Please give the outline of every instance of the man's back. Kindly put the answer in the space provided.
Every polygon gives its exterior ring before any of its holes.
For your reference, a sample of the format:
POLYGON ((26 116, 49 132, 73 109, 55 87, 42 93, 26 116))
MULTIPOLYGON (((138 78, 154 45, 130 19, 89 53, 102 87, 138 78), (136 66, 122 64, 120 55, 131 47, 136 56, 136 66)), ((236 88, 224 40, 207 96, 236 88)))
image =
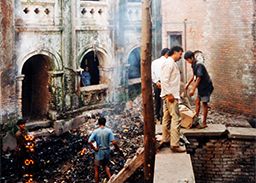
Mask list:
POLYGON ((198 86, 198 90, 199 94, 206 95, 204 94, 208 93, 213 90, 212 82, 208 73, 204 65, 205 64, 200 63, 196 63, 192 65, 193 70, 194 74, 196 77, 200 77, 201 79, 201 80, 198 86))
POLYGON ((91 142, 95 141, 96 143, 98 148, 101 149, 109 149, 110 143, 110 142, 114 140, 114 136, 111 130, 112 129, 110 129, 106 127, 101 127, 97 129, 92 133, 92 134, 89 139, 89 142, 91 142))

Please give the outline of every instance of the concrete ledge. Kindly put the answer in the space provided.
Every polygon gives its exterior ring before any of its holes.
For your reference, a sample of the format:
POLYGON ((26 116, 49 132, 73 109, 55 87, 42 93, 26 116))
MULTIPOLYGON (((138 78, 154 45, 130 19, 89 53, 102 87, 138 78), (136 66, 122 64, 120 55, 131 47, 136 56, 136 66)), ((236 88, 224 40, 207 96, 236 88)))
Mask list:
POLYGON ((128 85, 140 84, 141 82, 141 78, 136 78, 134 79, 129 79, 128 81, 128 85))
POLYGON ((97 85, 93 85, 82 87, 80 89, 81 92, 89 92, 93 91, 104 90, 108 89, 108 85, 106 84, 99 84, 97 85))
POLYGON ((228 127, 227 129, 229 132, 228 136, 230 137, 228 138, 241 139, 256 139, 256 129, 254 128, 250 128, 234 127, 228 127))
POLYGON ((16 26, 15 30, 18 32, 43 32, 41 31, 46 32, 60 32, 64 29, 63 28, 62 26, 41 26, 43 25, 39 26, 28 26, 16 25, 15 28, 16 26))
POLYGON ((46 120, 42 121, 35 121, 26 123, 26 125, 25 125, 28 130, 32 130, 38 128, 46 128, 51 126, 51 121, 49 120, 46 120))
POLYGON ((208 124, 208 127, 203 129, 192 128, 190 129, 181 129, 181 133, 182 133, 187 137, 193 137, 212 136, 217 136, 226 135, 229 137, 227 138, 246 139, 256 139, 256 129, 254 128, 236 127, 225 127, 225 125, 219 124, 208 124))
POLYGON ((182 127, 181 131, 186 137, 191 136, 220 136, 226 134, 227 134, 227 130, 225 126, 226 125, 218 124, 208 124, 208 127, 203 129, 192 128, 190 129, 183 129, 182 127))
POLYGON ((190 155, 186 153, 174 153, 168 148, 162 148, 156 155, 155 164, 155 168, 154 183, 195 183, 195 179, 191 160, 190 155))
POLYGON ((46 129, 42 129, 38 131, 34 131, 29 133, 31 135, 35 137, 35 138, 39 137, 43 137, 41 136, 46 137, 53 135, 55 135, 55 132, 53 128, 44 128, 46 129))

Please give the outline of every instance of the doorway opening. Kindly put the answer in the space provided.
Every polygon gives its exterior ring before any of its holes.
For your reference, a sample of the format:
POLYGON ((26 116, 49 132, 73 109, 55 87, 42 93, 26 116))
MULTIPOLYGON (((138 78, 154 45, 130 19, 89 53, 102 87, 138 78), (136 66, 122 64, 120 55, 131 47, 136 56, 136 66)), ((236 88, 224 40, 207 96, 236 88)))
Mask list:
POLYGON ((51 95, 48 88, 49 88, 49 76, 48 71, 51 70, 51 59, 47 56, 39 54, 31 57, 24 64, 22 70, 22 74, 24 75, 24 79, 22 83, 22 113, 23 117, 27 118, 31 121, 32 120, 41 120, 46 118, 49 108, 49 104, 51 96, 51 95))

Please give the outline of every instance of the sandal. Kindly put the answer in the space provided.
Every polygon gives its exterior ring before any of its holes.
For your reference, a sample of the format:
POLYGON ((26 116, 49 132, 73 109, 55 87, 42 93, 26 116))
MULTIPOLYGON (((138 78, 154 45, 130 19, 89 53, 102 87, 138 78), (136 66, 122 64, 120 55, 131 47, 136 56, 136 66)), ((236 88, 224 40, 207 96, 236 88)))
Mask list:
POLYGON ((207 125, 203 125, 199 124, 195 127, 198 129, 203 129, 209 127, 207 125))
POLYGON ((208 127, 206 124, 204 125, 201 120, 200 117, 197 121, 197 124, 194 126, 198 129, 203 129, 208 127))
POLYGON ((197 116, 196 115, 193 119, 192 125, 192 129, 194 127, 196 127, 201 124, 201 118, 197 116))

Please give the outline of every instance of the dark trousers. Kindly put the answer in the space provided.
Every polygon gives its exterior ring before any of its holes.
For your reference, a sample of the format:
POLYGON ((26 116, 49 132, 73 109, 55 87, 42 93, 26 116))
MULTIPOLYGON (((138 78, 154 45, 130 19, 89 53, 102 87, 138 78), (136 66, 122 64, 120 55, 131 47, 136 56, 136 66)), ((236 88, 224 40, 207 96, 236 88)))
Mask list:
POLYGON ((163 114, 162 106, 163 104, 162 100, 160 96, 161 92, 161 89, 157 88, 156 85, 153 85, 154 91, 155 107, 155 114, 157 119, 161 121, 163 114))

